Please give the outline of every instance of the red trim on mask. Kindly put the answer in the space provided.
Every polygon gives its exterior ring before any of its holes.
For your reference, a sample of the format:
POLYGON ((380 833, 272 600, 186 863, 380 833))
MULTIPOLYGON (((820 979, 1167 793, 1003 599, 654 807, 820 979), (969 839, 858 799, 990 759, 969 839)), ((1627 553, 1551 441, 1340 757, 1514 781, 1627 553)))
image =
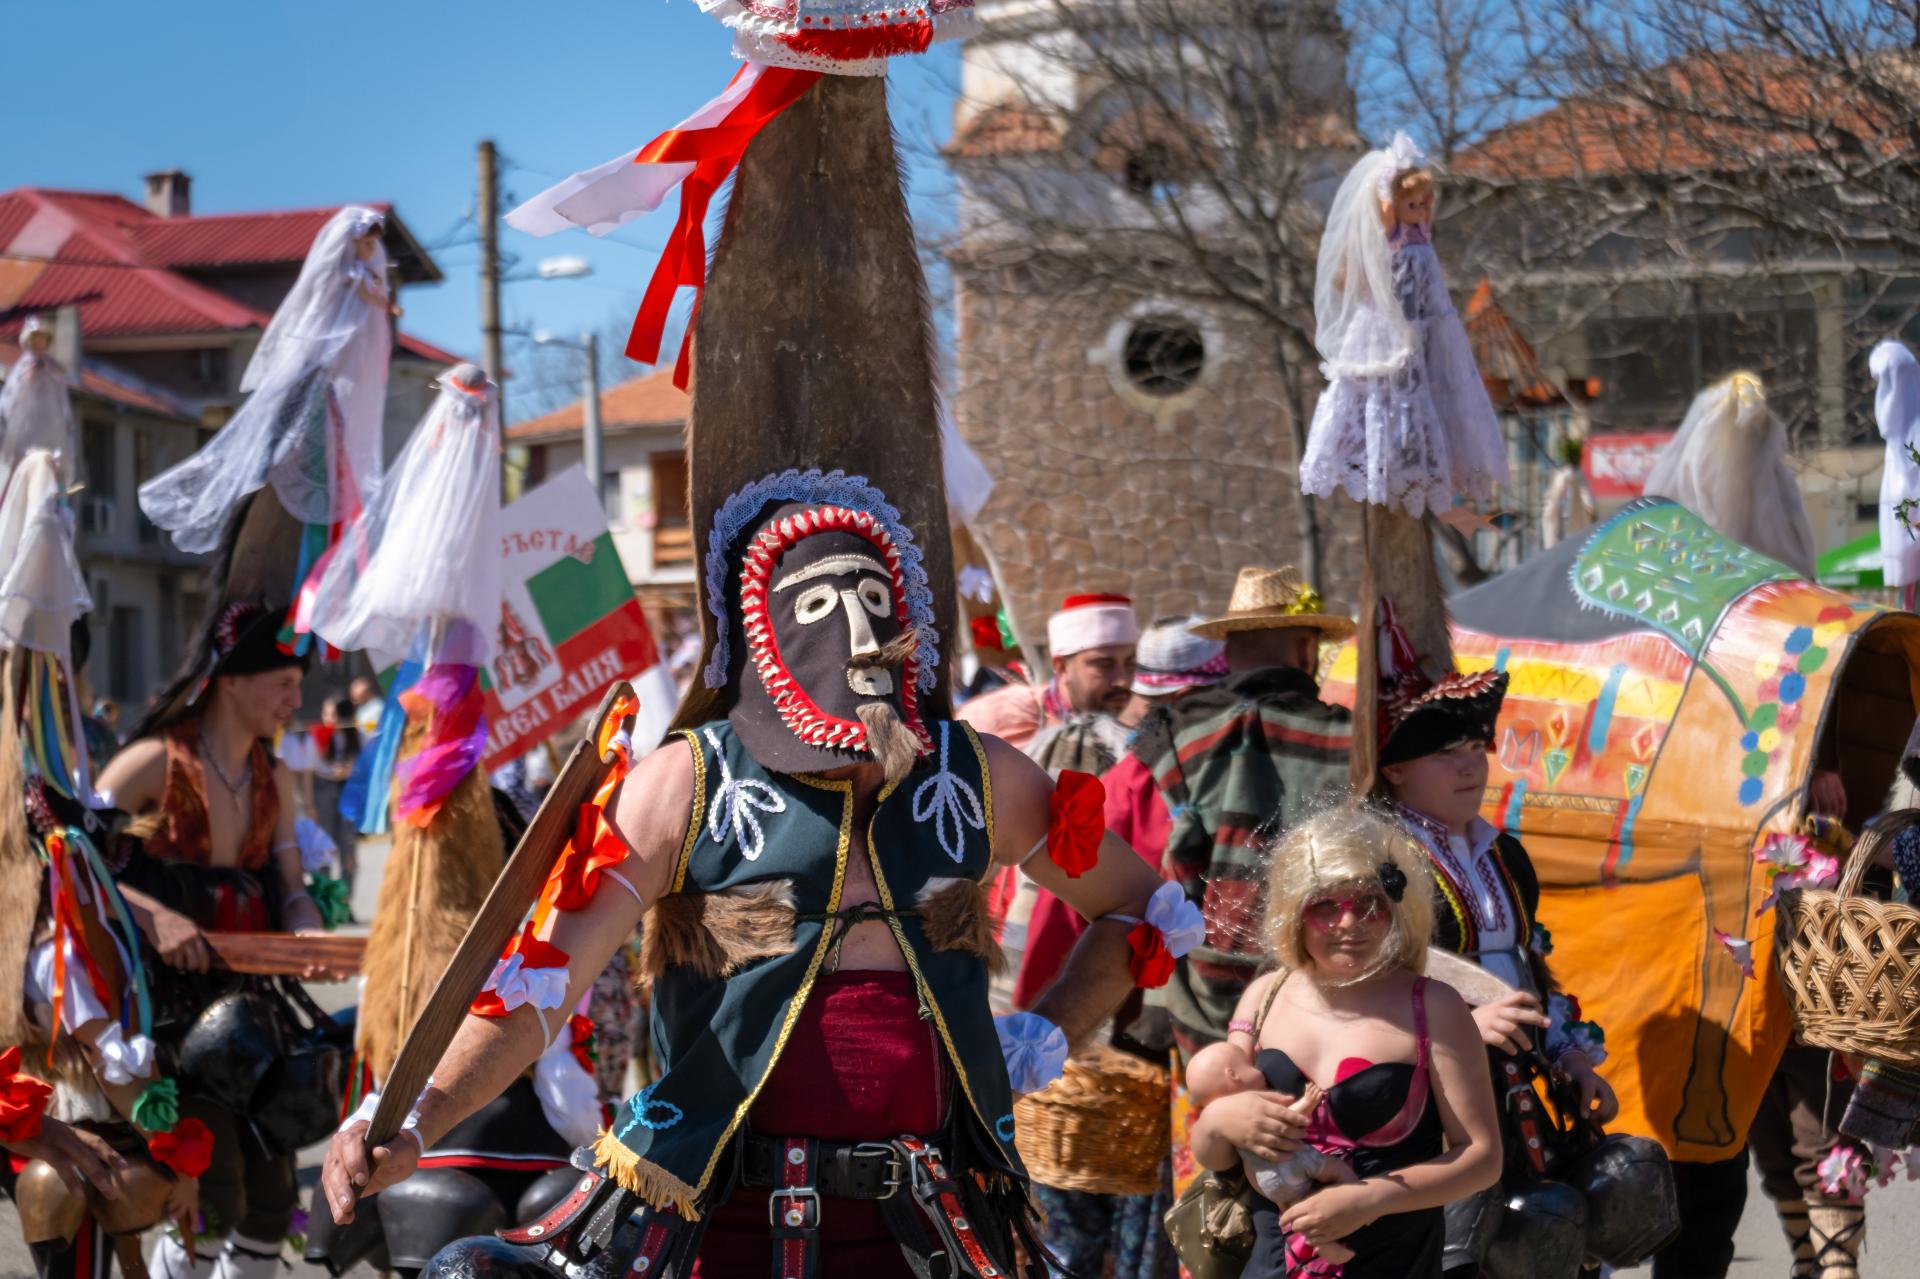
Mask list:
MULTIPOLYGON (((856 534, 871 544, 885 563, 890 576, 897 620, 904 630, 908 625, 908 601, 898 548, 884 528, 870 514, 830 505, 810 508, 768 525, 757 535, 745 554, 741 579, 742 612, 749 657, 765 689, 788 728, 806 744, 828 749, 869 750, 865 726, 858 719, 848 720, 825 712, 796 680, 780 652, 769 612, 770 580, 775 564, 785 551, 803 539, 819 533, 839 531, 856 534)), ((910 657, 895 677, 899 681, 902 718, 920 740, 922 753, 931 749, 931 739, 917 710, 917 660, 910 657)))

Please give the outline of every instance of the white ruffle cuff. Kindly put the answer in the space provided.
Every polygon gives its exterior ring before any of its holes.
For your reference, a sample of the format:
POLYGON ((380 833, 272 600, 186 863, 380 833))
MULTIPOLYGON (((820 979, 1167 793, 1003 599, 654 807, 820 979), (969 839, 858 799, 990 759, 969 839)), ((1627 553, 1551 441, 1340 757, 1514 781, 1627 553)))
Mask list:
POLYGON ((1199 908, 1186 897, 1185 890, 1178 884, 1169 881, 1156 890, 1146 909, 1146 921, 1160 931, 1169 953, 1176 958, 1183 956, 1204 941, 1206 934, 1205 918, 1199 908))
POLYGON ((1029 1011, 996 1017, 995 1022, 1012 1089, 1017 1093, 1030 1093, 1040 1091, 1062 1075, 1069 1050, 1064 1032, 1045 1018, 1029 1011))
POLYGON ((560 1008, 565 1000, 570 972, 565 967, 551 968, 525 968, 523 956, 517 953, 499 962, 482 990, 497 993, 505 1010, 510 1013, 522 1005, 530 1005, 537 1010, 550 1010, 560 1008))

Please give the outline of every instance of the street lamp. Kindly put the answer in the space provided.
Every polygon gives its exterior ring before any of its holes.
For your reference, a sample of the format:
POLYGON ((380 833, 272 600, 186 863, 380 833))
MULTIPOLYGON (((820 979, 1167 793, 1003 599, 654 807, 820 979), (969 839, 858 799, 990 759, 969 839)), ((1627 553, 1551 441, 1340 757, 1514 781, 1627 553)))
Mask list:
POLYGON ((593 275, 593 267, 585 258, 577 256, 557 256, 544 259, 539 263, 536 269, 537 276, 541 279, 574 279, 587 277, 593 275))
MULTIPOLYGON (((598 345, 597 334, 589 331, 583 333, 579 342, 568 340, 546 330, 538 330, 531 337, 537 345, 556 346, 581 352, 586 360, 583 435, 583 462, 594 490, 605 511, 604 472, 602 462, 602 429, 599 400, 598 345)), ((542 263, 543 274, 547 263, 542 263)))

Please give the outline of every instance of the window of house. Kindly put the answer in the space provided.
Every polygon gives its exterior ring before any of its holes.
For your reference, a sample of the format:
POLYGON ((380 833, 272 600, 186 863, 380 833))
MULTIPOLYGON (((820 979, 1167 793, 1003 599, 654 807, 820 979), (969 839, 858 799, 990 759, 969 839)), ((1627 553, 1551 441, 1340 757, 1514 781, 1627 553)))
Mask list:
POLYGON ((146 691, 142 660, 144 652, 141 633, 140 611, 137 607, 117 606, 111 609, 110 640, 111 666, 107 676, 114 698, 130 705, 146 691))
POLYGON ((1188 390, 1198 383, 1205 364, 1206 355, 1204 339, 1197 324, 1177 316, 1159 315, 1137 320, 1126 335, 1122 353, 1123 371, 1129 383, 1138 390, 1155 397, 1170 397, 1188 390))
POLYGON ((91 496, 107 498, 114 496, 116 487, 116 468, 115 431, 113 423, 87 419, 82 425, 82 451, 85 468, 84 481, 91 496))
POLYGON ((201 348, 193 353, 192 376, 196 385, 216 391, 224 390, 227 386, 229 353, 226 347, 201 348))
MULTIPOLYGON (((161 468, 157 463, 155 453, 155 441, 147 432, 135 430, 132 434, 134 453, 134 474, 139 482, 143 482, 158 473, 161 468)), ((144 545, 154 545, 160 541, 160 531, 136 505, 135 518, 138 540, 144 545)))
POLYGON ((652 499, 655 521, 653 532, 654 561, 656 568, 691 565, 695 558, 688 504, 688 477, 686 457, 682 450, 653 453, 649 458, 652 471, 652 499))

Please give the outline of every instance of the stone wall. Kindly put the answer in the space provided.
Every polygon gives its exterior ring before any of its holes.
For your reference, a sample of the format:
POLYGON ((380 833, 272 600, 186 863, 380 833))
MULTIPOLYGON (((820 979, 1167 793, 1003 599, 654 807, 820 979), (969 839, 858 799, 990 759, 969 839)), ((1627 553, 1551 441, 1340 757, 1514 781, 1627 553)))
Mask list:
MULTIPOLYGON (((976 530, 995 558, 1017 625, 1032 639, 1063 596, 1078 591, 1121 591, 1135 598, 1143 623, 1161 614, 1222 609, 1240 566, 1294 563, 1309 571, 1302 547, 1290 406, 1264 334, 1185 302, 1118 298, 1093 290, 1067 297, 1024 291, 1004 275, 991 276, 958 266, 955 273, 957 307, 955 415, 959 429, 992 470, 997 486, 976 530), (1167 394, 1144 388, 1126 375, 1127 340, 1143 324, 1187 323, 1201 338, 1205 353, 1192 386, 1167 394)), ((1350 609, 1359 562, 1357 510, 1342 497, 1319 506, 1326 580, 1318 584, 1331 603, 1350 609)), ((1310 372, 1309 409, 1319 378, 1310 372)))

